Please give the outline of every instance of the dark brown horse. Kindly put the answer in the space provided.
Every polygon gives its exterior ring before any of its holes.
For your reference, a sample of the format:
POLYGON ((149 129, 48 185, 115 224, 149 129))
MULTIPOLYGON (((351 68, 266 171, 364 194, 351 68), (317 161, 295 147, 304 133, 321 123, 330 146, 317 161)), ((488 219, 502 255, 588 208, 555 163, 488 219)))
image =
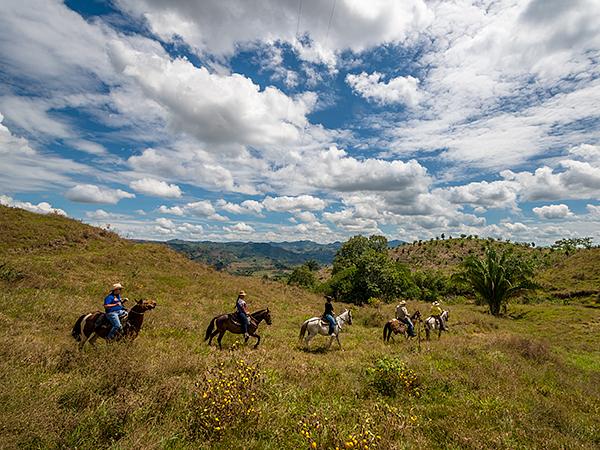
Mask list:
MULTIPOLYGON (((105 339, 110 331, 111 325, 104 322, 99 325, 96 322, 103 313, 98 311, 93 313, 83 315, 79 317, 75 324, 71 333, 75 340, 79 342, 79 348, 82 349, 87 341, 93 345, 98 336, 105 339)), ((120 339, 124 337, 131 339, 136 339, 143 324, 144 316, 145 312, 156 307, 156 302, 152 300, 138 300, 128 313, 127 319, 123 327, 123 333, 115 339, 120 339)))
MULTIPOLYGON (((218 333, 218 338, 217 339, 220 350, 222 348, 221 343, 222 338, 226 331, 236 334, 242 334, 241 324, 240 324, 231 317, 236 314, 225 314, 214 317, 211 321, 206 331, 204 341, 208 340, 208 345, 211 345, 212 340, 218 333)), ((262 320, 265 320, 268 325, 272 324, 269 308, 255 312, 249 316, 248 332, 250 336, 257 338, 257 342, 254 346, 255 350, 260 342, 261 338, 256 332, 259 325, 262 320)), ((244 340, 247 342, 248 338, 244 340)))
MULTIPOLYGON (((397 319, 391 319, 386 323, 384 327, 383 336, 384 342, 389 342, 390 338, 393 340, 392 332, 395 335, 399 334, 403 334, 407 338, 409 337, 408 332, 408 326, 402 322, 397 319)), ((410 318, 413 323, 421 319, 421 313, 417 310, 410 318)))

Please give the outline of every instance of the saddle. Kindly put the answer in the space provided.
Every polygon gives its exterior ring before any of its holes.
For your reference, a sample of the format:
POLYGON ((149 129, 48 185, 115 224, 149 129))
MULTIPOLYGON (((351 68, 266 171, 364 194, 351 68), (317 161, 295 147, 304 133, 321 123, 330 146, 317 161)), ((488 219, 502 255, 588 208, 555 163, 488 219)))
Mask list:
MULTIPOLYGON (((111 325, 107 317, 106 313, 101 313, 98 317, 95 322, 95 327, 98 328, 109 328, 112 326, 111 325)), ((120 318, 121 325, 124 329, 126 327, 128 315, 125 316, 120 318)))
MULTIPOLYGON (((230 314, 229 313, 229 318, 232 323, 236 326, 241 327, 241 322, 240 320, 237 312, 235 312, 230 314)), ((249 315, 248 317, 249 321, 249 325, 251 325, 255 323, 252 317, 249 315)))

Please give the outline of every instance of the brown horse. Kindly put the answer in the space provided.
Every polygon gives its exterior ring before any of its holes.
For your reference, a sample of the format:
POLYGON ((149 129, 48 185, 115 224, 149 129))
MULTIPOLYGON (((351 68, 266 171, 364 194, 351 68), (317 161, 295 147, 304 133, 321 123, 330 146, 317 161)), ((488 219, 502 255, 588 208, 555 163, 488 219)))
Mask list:
MULTIPOLYGON (((98 311, 93 313, 83 315, 79 317, 75 324, 71 333, 74 339, 80 343, 78 348, 82 349, 87 341, 93 345, 98 336, 105 339, 110 331, 111 326, 105 322, 101 323, 98 327, 97 320, 103 313, 98 311)), ((127 319, 123 326, 123 333, 115 339, 121 339, 125 337, 131 339, 135 339, 139 333, 143 323, 145 312, 156 307, 156 302, 152 300, 138 300, 128 313, 127 319)))
MULTIPOLYGON (((220 350, 222 348, 221 343, 222 338, 226 331, 236 334, 242 334, 241 325, 232 319, 235 314, 224 314, 214 317, 211 321, 206 331, 204 341, 208 340, 208 345, 211 345, 212 340, 218 333, 218 338, 217 339, 220 350), (214 329, 216 324, 216 331, 214 329)), ((255 350, 260 342, 261 338, 256 332, 259 325, 262 320, 265 320, 268 325, 272 324, 269 308, 255 312, 249 316, 248 332, 250 336, 257 338, 257 342, 254 346, 255 350)), ((244 340, 247 342, 248 338, 244 340)))
MULTIPOLYGON (((408 332, 408 326, 402 322, 397 319, 391 319, 386 323, 384 327, 383 336, 384 342, 389 342, 390 338, 393 340, 392 332, 395 335, 399 334, 403 334, 407 338, 409 337, 408 332)), ((413 323, 421 319, 421 313, 417 310, 410 318, 413 323)))

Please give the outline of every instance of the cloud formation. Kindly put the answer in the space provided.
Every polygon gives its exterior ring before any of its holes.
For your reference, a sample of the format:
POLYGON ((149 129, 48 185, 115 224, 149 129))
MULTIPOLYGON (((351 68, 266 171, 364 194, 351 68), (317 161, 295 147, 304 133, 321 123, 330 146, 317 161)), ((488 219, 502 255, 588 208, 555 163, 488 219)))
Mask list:
POLYGON ((133 181, 129 185, 134 191, 148 195, 165 198, 178 198, 182 196, 182 190, 175 184, 170 184, 166 182, 150 178, 145 178, 133 181))
POLYGON ((415 107, 419 100, 418 84, 419 80, 411 76, 403 77, 401 76, 393 78, 386 82, 381 81, 383 75, 377 72, 370 74, 363 72, 357 75, 351 74, 346 75, 346 81, 356 93, 369 100, 372 100, 382 105, 397 103, 403 104, 409 107, 415 107))
POLYGON ((111 204, 117 204, 122 199, 135 198, 135 194, 130 193, 119 189, 113 189, 102 186, 87 184, 78 184, 66 191, 65 196, 68 199, 75 202, 86 203, 111 204))

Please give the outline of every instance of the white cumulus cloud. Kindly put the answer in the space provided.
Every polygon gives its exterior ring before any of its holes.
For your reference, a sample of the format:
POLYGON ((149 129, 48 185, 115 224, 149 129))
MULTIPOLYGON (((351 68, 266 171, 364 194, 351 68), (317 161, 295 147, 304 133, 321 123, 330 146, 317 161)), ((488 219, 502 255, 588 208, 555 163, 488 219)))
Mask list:
POLYGON ((383 74, 376 72, 369 74, 363 72, 357 75, 349 73, 346 77, 346 81, 352 88, 355 92, 368 100, 372 100, 383 105, 395 103, 401 103, 414 108, 418 103, 420 95, 418 89, 419 80, 411 76, 403 77, 401 76, 391 79, 387 82, 382 82, 383 74))
POLYGON ((286 212, 302 210, 323 210, 326 206, 326 202, 319 198, 309 195, 302 195, 295 197, 286 196, 276 197, 266 197, 262 202, 265 208, 270 211, 286 212))
POLYGON ((135 194, 130 193, 119 189, 113 189, 106 187, 88 184, 78 184, 65 192, 65 197, 72 201, 84 203, 114 204, 118 203, 121 199, 135 198, 135 194))
POLYGON ((35 204, 28 202, 24 202, 15 200, 11 197, 4 195, 0 195, 0 205, 24 209, 31 212, 42 214, 50 214, 50 213, 62 215, 67 216, 66 212, 61 209, 52 207, 52 205, 47 202, 42 202, 35 204))
POLYGON ((224 226, 223 229, 228 232, 233 233, 250 233, 254 232, 254 228, 251 226, 243 222, 239 222, 232 226, 224 226))
POLYGON ((167 198, 177 198, 181 197, 182 193, 181 189, 175 184, 170 184, 166 182, 150 178, 145 178, 133 181, 128 185, 137 192, 153 196, 167 198))
POLYGON ((564 204, 555 204, 551 205, 546 205, 541 207, 537 207, 533 208, 533 212, 539 217, 543 219, 562 219, 573 215, 568 206, 564 204))

